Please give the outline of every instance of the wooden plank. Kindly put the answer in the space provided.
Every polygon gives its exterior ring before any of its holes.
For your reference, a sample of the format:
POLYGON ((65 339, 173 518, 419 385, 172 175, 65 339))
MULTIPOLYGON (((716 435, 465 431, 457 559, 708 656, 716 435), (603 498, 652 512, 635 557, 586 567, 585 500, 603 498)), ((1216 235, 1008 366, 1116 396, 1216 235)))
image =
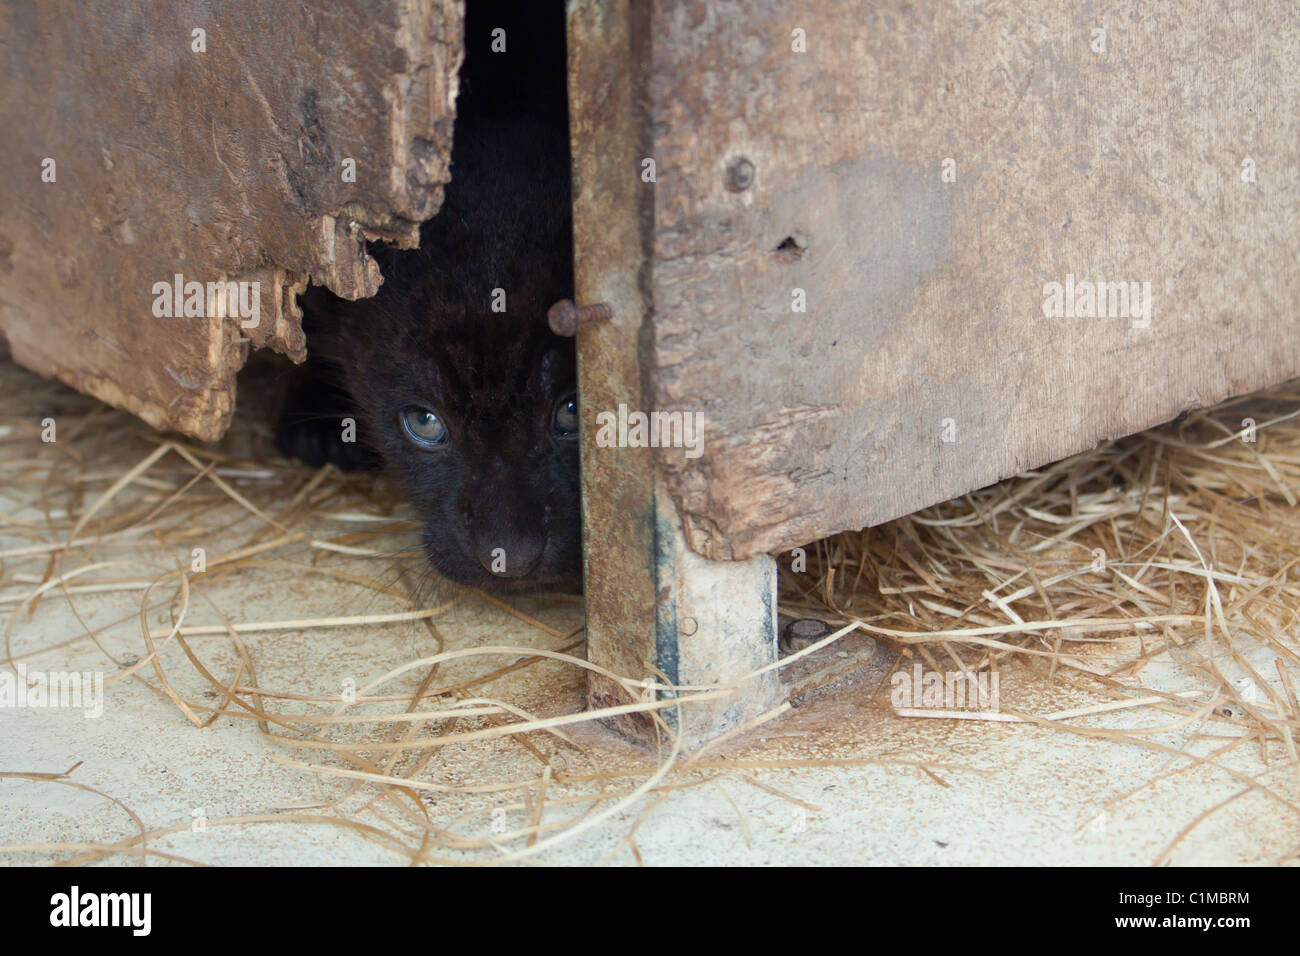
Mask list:
MULTIPOLYGON (((738 679, 775 660, 775 564, 765 554, 742 562, 710 562, 689 551, 674 504, 667 496, 650 449, 602 444, 594 424, 597 413, 619 408, 648 409, 641 371, 649 357, 645 337, 651 309, 642 280, 651 252, 650 214, 653 195, 636 174, 645 151, 644 67, 648 49, 648 8, 628 0, 577 0, 569 5, 569 91, 574 169, 575 276, 578 302, 608 301, 615 309, 611 322, 581 327, 578 336, 587 636, 587 659, 627 679, 665 681, 675 685, 717 685, 738 679)), ((690 704, 678 722, 674 709, 662 714, 688 746, 737 726, 772 705, 778 688, 774 671, 744 684, 734 696, 690 704)), ((614 681, 593 674, 587 695, 594 708, 633 703, 639 698, 614 681)), ((645 713, 630 713, 610 722, 628 738, 651 744, 659 738, 654 724, 645 713)))
POLYGON ((351 0, 306 6, 259 0, 214 4, 151 0, 92 5, 75 0, 17 0, 0 8, 0 125, 8 160, 0 190, 0 328, 19 362, 139 415, 151 424, 211 440, 225 431, 234 404, 234 376, 252 346, 271 346, 301 361, 305 347, 294 297, 311 278, 347 298, 372 295, 382 280, 363 243, 376 237, 414 246, 420 221, 436 213, 448 171, 457 72, 462 56, 460 0, 351 0), (155 318, 155 285, 179 274, 188 282, 259 281, 258 325, 216 316, 215 301, 201 318, 155 318), (54 160, 54 182, 42 181, 48 160, 54 160), (355 160, 355 182, 345 176, 345 160, 355 160))
POLYGON ((704 451, 696 460, 666 448, 656 454, 694 550, 713 558, 743 558, 892 518, 1223 399, 1300 374, 1300 8, 1291 2, 1116 3, 1101 9, 1037 0, 1013 4, 938 4, 841 0, 795 5, 769 0, 683 0, 654 6, 644 148, 655 160, 653 255, 645 274, 654 314, 646 372, 657 408, 705 414, 704 451), (1150 283, 1151 318, 1045 316, 1045 286, 1079 279, 1150 283), (804 290, 807 312, 792 311, 794 289, 804 290))

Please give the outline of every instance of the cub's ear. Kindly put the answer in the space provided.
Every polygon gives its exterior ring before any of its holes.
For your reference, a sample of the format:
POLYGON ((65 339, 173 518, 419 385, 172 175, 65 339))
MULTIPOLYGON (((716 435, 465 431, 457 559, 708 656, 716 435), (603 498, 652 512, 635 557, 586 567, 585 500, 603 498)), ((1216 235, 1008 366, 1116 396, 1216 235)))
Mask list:
POLYGON ((303 314, 302 327, 307 340, 309 358, 328 361, 340 362, 344 357, 345 350, 339 340, 347 309, 352 304, 337 296, 324 286, 312 284, 303 292, 299 294, 297 300, 303 314))
POLYGON ((304 292, 298 294, 297 301, 303 312, 304 331, 309 334, 318 327, 333 324, 337 321, 338 305, 343 301, 323 285, 310 284, 304 292))

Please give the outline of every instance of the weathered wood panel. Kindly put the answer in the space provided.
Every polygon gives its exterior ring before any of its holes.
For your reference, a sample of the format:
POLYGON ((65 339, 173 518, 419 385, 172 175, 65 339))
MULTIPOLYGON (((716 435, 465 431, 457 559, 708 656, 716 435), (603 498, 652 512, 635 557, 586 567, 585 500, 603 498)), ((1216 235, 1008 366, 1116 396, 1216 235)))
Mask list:
POLYGON ((457 70, 462 59, 462 3, 457 0, 341 0, 327 4, 283 4, 274 0, 82 2, 78 0, 13 1, 0 5, 0 124, 6 141, 0 194, 0 328, 19 362, 139 415, 150 423, 211 440, 225 430, 234 403, 234 376, 252 346, 269 345, 301 361, 305 347, 293 294, 311 278, 347 298, 372 295, 381 279, 364 240, 382 237, 409 247, 416 242, 419 221, 436 213, 448 172, 457 70), (154 284, 176 276, 203 283, 225 280, 260 282, 260 316, 256 328, 218 317, 156 318, 154 284), (355 182, 345 176, 345 160, 355 160, 355 182))
POLYGON ((704 455, 692 460, 673 448, 657 452, 692 548, 711 558, 735 558, 792 546, 834 531, 883 521, 1210 403, 1300 374, 1300 6, 1287 2, 1124 3, 1080 8, 1050 0, 974 4, 835 1, 799 4, 762 0, 685 0, 654 4, 644 149, 655 161, 653 257, 646 272, 654 318, 646 372, 657 407, 705 413, 704 455), (1046 316, 1044 289, 1068 278, 1150 283, 1151 318, 1046 316), (792 311, 794 289, 804 290, 807 312, 792 311))
MULTIPOLYGON (((688 550, 679 518, 649 449, 598 443, 592 412, 625 405, 637 410, 649 407, 642 372, 647 360, 644 335, 652 309, 642 280, 652 255, 652 193, 635 174, 646 147, 645 83, 650 21, 647 6, 631 0, 575 0, 569 4, 569 90, 574 170, 575 291, 580 302, 608 301, 615 309, 612 321, 582 327, 578 333, 579 381, 583 409, 582 458, 587 659, 625 677, 699 686, 736 680, 776 660, 775 565, 765 554, 746 562, 708 562, 688 550)), ((678 723, 675 708, 662 714, 690 746, 733 727, 771 706, 778 687, 774 670, 730 696, 689 705, 678 723)), ((587 694, 594 707, 605 707, 636 702, 619 683, 592 673, 587 694)), ((619 731, 643 742, 655 742, 657 729, 647 713, 630 713, 615 719, 619 731)))

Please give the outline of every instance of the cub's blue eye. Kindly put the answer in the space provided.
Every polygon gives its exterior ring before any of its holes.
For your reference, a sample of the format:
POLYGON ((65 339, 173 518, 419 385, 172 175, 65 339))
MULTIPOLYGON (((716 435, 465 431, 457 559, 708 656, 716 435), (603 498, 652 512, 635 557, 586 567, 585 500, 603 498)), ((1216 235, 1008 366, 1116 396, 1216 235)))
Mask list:
POLYGON ((401 422, 407 437, 419 446, 431 446, 443 443, 447 436, 447 429, 437 414, 429 409, 418 406, 406 406, 401 413, 401 422))
POLYGON ((553 416, 555 435, 560 438, 578 438, 579 420, 576 393, 571 393, 557 401, 553 416))

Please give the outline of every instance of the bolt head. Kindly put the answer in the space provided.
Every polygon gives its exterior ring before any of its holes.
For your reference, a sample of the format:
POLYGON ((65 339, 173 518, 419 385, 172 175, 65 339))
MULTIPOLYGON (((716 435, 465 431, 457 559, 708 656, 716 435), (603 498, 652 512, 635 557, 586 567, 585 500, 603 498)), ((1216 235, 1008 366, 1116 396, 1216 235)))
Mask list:
POLYGON ((571 300, 565 299, 557 302, 548 310, 547 317, 550 328, 557 335, 571 337, 575 335, 578 327, 578 321, 577 308, 571 300))
POLYGON ((731 164, 727 171, 727 187, 733 191, 742 191, 748 189, 754 182, 756 171, 753 163, 743 156, 731 164))
POLYGON ((783 630, 779 642, 781 651, 786 654, 792 653, 802 649, 828 636, 833 630, 831 626, 825 622, 817 619, 800 619, 789 622, 783 630))

